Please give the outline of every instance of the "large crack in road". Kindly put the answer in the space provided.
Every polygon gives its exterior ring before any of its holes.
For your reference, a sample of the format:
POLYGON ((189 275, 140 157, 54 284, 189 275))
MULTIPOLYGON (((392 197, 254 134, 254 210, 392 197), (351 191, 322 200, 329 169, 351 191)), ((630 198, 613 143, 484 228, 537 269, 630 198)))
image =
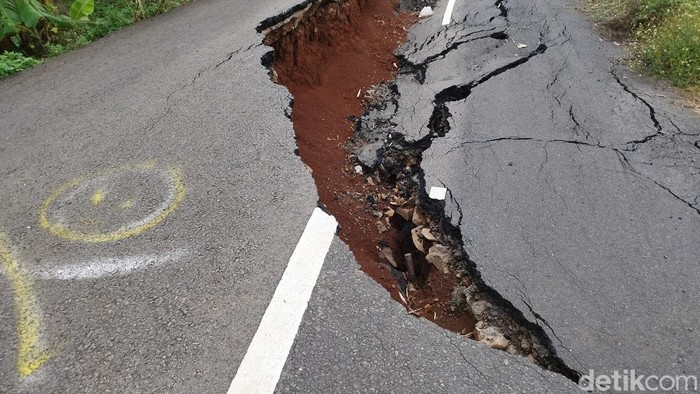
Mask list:
POLYGON ((507 9, 502 1, 493 5, 498 12, 489 21, 495 24, 455 34, 445 48, 414 64, 406 56, 396 57, 391 52, 406 39, 406 28, 415 20, 413 16, 398 12, 399 8, 415 10, 431 2, 405 1, 395 7, 388 2, 365 0, 327 1, 307 1, 262 22, 257 30, 266 36, 264 43, 275 49, 261 60, 269 70, 272 80, 287 87, 293 97, 291 114, 301 158, 311 170, 319 192, 320 201, 338 220, 342 229, 339 235, 349 246, 363 270, 385 287, 395 299, 405 305, 410 313, 498 349, 525 357, 545 368, 577 381, 579 375, 559 358, 543 328, 529 321, 513 305, 484 283, 475 264, 465 251, 460 230, 446 214, 444 201, 431 199, 425 192, 425 178, 421 167, 422 155, 436 139, 449 133, 449 111, 445 103, 465 99, 475 87, 545 52, 548 46, 542 42, 526 56, 504 64, 468 83, 445 88, 434 96, 433 111, 428 123, 429 133, 418 140, 409 140, 395 131, 399 94, 393 81, 398 72, 413 75, 418 83, 422 83, 427 65, 469 42, 486 39, 497 41, 507 39, 507 9))

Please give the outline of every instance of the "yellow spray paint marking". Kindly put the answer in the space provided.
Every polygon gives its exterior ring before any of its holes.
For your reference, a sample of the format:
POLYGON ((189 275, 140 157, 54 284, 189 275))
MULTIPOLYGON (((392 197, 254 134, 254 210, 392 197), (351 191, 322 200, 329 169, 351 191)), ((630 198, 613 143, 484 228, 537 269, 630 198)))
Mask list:
POLYGON ((130 209, 132 209, 135 205, 134 199, 133 198, 129 198, 121 204, 119 206, 120 208, 125 210, 130 209))
MULTIPOLYGON (((112 242, 138 235, 156 226, 166 219, 180 204, 184 199, 186 190, 182 180, 182 171, 175 167, 169 167, 165 170, 169 176, 169 181, 173 191, 173 196, 162 210, 150 216, 144 221, 139 221, 134 225, 122 227, 115 231, 93 233, 75 230, 64 224, 56 222, 52 222, 49 218, 49 210, 57 199, 72 189, 77 187, 82 183, 94 178, 123 171, 144 170, 154 170, 156 165, 155 160, 143 163, 132 165, 81 176, 70 181, 51 192, 49 196, 42 205, 39 216, 39 225, 54 235, 72 241, 91 243, 112 242)), ((121 209, 129 209, 134 206, 134 202, 131 198, 121 205, 121 209)), ((101 202, 104 194, 96 192, 93 196, 93 204, 97 198, 101 202)))
POLYGON ((104 193, 105 195, 104 189, 100 189, 102 188, 96 190, 92 197, 92 201, 93 205, 97 206, 98 205, 104 200, 104 193))
POLYGON ((22 270, 18 261, 14 258, 7 245, 4 235, 0 233, 0 260, 2 260, 2 266, 13 289, 15 308, 17 319, 17 327, 19 344, 18 349, 17 370, 22 378, 26 378, 37 370, 55 354, 55 350, 48 350, 40 345, 40 326, 41 322, 36 298, 34 294, 31 281, 22 270))

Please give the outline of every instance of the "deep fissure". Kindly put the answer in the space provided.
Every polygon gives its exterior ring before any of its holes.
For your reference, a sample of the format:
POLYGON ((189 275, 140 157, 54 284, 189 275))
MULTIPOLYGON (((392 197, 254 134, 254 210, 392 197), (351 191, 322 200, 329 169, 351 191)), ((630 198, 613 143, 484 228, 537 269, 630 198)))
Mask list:
MULTIPOLYGON (((431 200, 425 191, 425 178, 421 165, 423 154, 436 138, 444 136, 450 131, 448 102, 466 99, 474 87, 545 52, 548 46, 541 44, 526 56, 499 68, 468 84, 448 88, 435 95, 428 135, 416 141, 406 141, 403 135, 393 132, 392 114, 397 110, 399 93, 393 80, 398 72, 411 74, 422 84, 427 64, 414 65, 392 55, 392 50, 406 39, 406 29, 416 18, 398 10, 408 8, 414 10, 434 2, 405 0, 395 6, 387 2, 367 0, 308 0, 279 15, 266 19, 257 29, 265 35, 264 43, 274 49, 260 60, 269 71, 272 80, 287 87, 294 98, 290 118, 294 122, 299 155, 311 170, 319 192, 320 201, 338 220, 341 226, 340 236, 349 246, 364 271, 376 280, 413 314, 433 321, 441 326, 485 343, 492 347, 525 357, 545 368, 577 381, 579 374, 557 357, 553 345, 541 326, 527 320, 519 310, 483 282, 474 261, 466 254, 459 227, 454 226, 445 212, 445 201, 431 200), (373 116, 385 112, 390 116, 373 116)), ((507 18, 507 8, 500 0, 496 5, 501 11, 501 17, 507 18)), ((478 38, 502 39, 504 33, 497 32, 478 38)), ((432 59, 446 55, 448 49, 432 59)))

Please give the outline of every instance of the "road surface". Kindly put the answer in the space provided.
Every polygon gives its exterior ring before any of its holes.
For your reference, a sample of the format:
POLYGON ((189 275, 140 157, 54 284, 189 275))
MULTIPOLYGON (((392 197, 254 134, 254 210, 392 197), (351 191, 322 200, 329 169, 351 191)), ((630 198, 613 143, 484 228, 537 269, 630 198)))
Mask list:
MULTIPOLYGON (((227 392, 318 201, 311 175, 296 155, 292 124, 285 115, 291 98, 283 87, 272 83, 260 59, 268 51, 255 29, 259 22, 296 6, 297 0, 247 1, 201 0, 126 29, 0 83, 0 258, 0 392, 227 392)), ((400 54, 413 63, 426 65, 423 84, 408 75, 397 81, 404 95, 397 117, 408 139, 424 135, 438 93, 453 86, 469 86, 469 94, 440 101, 451 113, 449 133, 423 153, 427 184, 439 183, 449 188, 448 208, 486 282, 535 322, 546 325, 563 359, 577 371, 635 368, 645 372, 698 373, 698 297, 693 286, 700 281, 699 246, 698 120, 673 108, 645 81, 638 81, 626 68, 611 66, 620 49, 598 39, 589 23, 564 2, 504 3, 456 1, 450 25, 440 24, 447 2, 438 2, 435 15, 416 24, 400 54), (474 39, 477 30, 506 31, 510 39, 474 39)), ((360 270, 346 246, 335 237, 326 256, 290 353, 280 352, 284 365, 275 388, 279 392, 579 392, 575 383, 514 356, 465 339, 411 316, 360 270)))

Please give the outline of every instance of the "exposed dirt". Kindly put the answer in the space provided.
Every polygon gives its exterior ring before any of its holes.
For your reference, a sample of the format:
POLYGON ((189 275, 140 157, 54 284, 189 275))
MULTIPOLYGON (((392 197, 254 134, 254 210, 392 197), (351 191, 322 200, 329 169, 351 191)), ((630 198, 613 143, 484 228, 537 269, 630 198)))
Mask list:
POLYGON ((393 79, 398 72, 398 61, 392 52, 406 39, 406 28, 416 21, 416 15, 398 11, 399 5, 388 1, 357 0, 353 1, 316 1, 282 21, 268 31, 265 43, 275 49, 271 76, 274 81, 287 87, 294 98, 292 115, 300 157, 310 168, 318 189, 321 201, 340 223, 340 237, 347 243, 363 270, 388 290, 393 298, 404 304, 411 313, 427 318, 448 329, 465 334, 473 332, 475 321, 466 310, 454 311, 451 304, 453 290, 461 283, 461 278, 432 269, 419 254, 415 254, 417 277, 410 284, 404 279, 407 268, 403 255, 412 251, 406 245, 406 221, 394 214, 392 219, 386 212, 402 206, 410 210, 415 203, 411 195, 380 175, 358 173, 352 154, 347 148, 355 129, 355 120, 366 111, 365 95, 370 87, 393 79), (394 250, 396 270, 380 254, 384 246, 394 250))

